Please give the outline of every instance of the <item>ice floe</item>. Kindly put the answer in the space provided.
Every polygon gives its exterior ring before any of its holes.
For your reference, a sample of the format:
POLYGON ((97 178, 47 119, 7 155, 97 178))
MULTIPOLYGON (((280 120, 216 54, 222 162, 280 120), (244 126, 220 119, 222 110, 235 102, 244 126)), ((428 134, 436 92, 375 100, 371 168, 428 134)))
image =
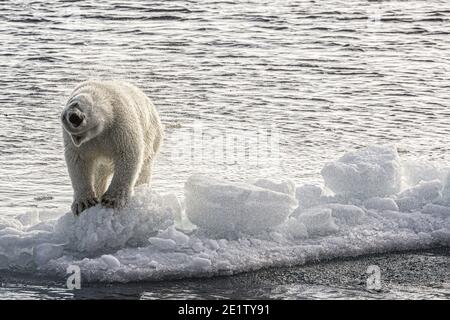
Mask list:
POLYGON ((68 266, 75 265, 80 267, 83 281, 121 282, 221 275, 255 270, 265 267, 287 266, 348 256, 450 245, 450 213, 447 170, 421 161, 418 165, 401 160, 394 146, 373 146, 351 152, 326 165, 322 171, 324 186, 307 184, 295 187, 294 182, 263 179, 247 182, 233 182, 196 175, 186 181, 184 197, 169 194, 161 195, 146 188, 138 188, 126 208, 116 211, 98 206, 86 210, 78 217, 60 210, 27 212, 16 217, 0 215, 0 270, 40 273, 65 277, 68 266))

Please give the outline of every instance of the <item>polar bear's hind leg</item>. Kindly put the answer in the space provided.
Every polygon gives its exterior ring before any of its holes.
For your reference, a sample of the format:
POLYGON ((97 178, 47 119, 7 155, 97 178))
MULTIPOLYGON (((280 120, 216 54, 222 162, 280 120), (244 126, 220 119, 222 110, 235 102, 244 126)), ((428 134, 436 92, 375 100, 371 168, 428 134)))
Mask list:
POLYGON ((135 185, 138 186, 144 184, 149 184, 151 179, 152 169, 153 158, 150 157, 145 160, 144 161, 138 178, 135 185))

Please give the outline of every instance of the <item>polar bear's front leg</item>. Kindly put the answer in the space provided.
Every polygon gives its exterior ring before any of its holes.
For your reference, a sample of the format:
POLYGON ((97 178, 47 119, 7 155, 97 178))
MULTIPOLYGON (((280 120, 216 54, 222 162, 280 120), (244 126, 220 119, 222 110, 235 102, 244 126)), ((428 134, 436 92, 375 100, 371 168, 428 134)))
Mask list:
POLYGON ((74 192, 74 199, 71 208, 73 214, 78 215, 83 211, 97 204, 98 200, 93 189, 93 170, 94 166, 93 161, 83 159, 75 152, 69 148, 65 152, 66 161, 74 192))
POLYGON ((142 165, 142 154, 138 152, 124 152, 115 161, 113 178, 108 189, 102 197, 101 202, 102 205, 109 208, 121 208, 125 206, 132 193, 133 188, 142 165))

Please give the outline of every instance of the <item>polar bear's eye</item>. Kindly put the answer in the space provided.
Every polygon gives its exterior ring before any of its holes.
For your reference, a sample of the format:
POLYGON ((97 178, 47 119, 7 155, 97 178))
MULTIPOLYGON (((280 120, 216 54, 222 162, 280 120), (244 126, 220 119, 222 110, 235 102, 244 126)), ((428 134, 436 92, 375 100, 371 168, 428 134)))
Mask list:
POLYGON ((77 102, 72 102, 69 106, 69 108, 79 108, 79 103, 77 102))

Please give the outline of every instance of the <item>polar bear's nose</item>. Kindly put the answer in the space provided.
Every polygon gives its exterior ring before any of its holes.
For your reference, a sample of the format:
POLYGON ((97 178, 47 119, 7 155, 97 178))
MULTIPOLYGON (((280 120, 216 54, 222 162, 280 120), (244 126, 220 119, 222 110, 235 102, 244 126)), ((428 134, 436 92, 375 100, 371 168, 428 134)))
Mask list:
POLYGON ((83 121, 83 117, 75 113, 71 113, 73 114, 70 114, 69 119, 68 119, 71 124, 76 128, 76 127, 80 126, 83 121))

